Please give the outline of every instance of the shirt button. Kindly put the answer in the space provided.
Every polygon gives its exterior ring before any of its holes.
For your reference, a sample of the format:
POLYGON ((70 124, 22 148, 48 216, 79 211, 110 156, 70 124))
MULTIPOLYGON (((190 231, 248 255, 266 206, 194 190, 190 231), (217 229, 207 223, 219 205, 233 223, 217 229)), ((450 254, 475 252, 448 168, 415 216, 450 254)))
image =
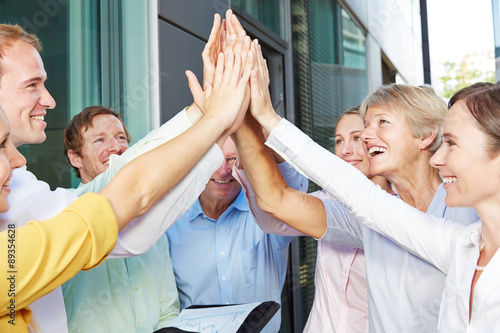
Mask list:
POLYGON ((133 287, 137 290, 139 289, 139 286, 137 284, 133 287))
POLYGON ((345 269, 343 270, 344 274, 348 274, 349 270, 348 272, 348 269, 345 269))
POLYGON ((225 302, 226 305, 230 304, 228 303, 230 302, 225 302))
POLYGON ((223 256, 225 254, 223 253, 225 252, 221 251, 219 252, 220 256, 223 256))
POLYGON ((222 276, 222 280, 225 281, 226 281, 226 276, 222 276))
POLYGON ((140 319, 139 323, 140 321, 140 324, 143 324, 143 319, 140 319))
POLYGON ((221 226, 218 226, 218 230, 221 230, 221 226))
POLYGON ((345 318, 344 320, 343 318, 341 321, 342 324, 345 324, 346 322, 345 318))
POLYGON ((292 169, 294 167, 291 165, 289 165, 289 169, 292 169))

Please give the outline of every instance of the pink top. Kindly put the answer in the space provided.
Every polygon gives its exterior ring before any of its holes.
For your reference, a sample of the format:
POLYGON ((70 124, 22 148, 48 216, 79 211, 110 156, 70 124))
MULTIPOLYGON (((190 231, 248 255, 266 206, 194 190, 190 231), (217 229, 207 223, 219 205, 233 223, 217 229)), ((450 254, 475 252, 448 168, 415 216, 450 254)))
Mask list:
MULTIPOLYGON (((325 240, 318 240, 317 253, 317 261, 315 273, 315 295, 313 305, 303 332, 313 333, 322 332, 368 332, 368 312, 365 263, 363 250, 343 245, 330 243, 325 240)), ((255 217, 255 221, 259 224, 263 231, 280 235, 297 236, 304 236, 306 235, 264 212, 258 207, 253 190, 243 170, 233 168, 233 176, 243 185, 251 210, 255 217)), ((327 192, 319 191, 311 194, 321 199, 331 200, 333 199, 327 192)))

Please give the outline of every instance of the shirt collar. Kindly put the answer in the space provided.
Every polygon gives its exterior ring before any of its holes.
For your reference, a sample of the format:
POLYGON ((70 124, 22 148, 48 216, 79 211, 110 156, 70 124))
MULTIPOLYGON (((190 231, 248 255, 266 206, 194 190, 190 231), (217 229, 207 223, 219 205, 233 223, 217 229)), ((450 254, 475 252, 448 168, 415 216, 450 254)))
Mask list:
MULTIPOLYGON (((244 212, 248 212, 249 208, 246 197, 243 190, 241 190, 239 194, 235 200, 228 208, 223 214, 224 215, 225 213, 230 211, 234 209, 237 209, 244 212)), ((191 222, 194 220, 200 215, 206 216, 204 213, 200 203, 199 198, 198 198, 190 210, 189 217, 189 221, 191 222)))
POLYGON ((479 248, 482 239, 482 235, 481 222, 476 222, 466 227, 463 231, 458 237, 457 241, 462 245, 466 247, 473 245, 474 245, 479 248))

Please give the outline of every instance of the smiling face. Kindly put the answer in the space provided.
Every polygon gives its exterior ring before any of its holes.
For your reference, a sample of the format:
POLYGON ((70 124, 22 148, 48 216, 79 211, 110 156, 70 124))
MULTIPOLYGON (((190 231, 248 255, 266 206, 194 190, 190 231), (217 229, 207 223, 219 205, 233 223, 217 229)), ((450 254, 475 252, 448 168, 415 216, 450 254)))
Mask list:
POLYGON ((479 129, 476 121, 470 113, 464 101, 460 100, 451 107, 445 121, 443 135, 443 144, 430 160, 431 165, 439 169, 447 194, 445 200, 446 204, 451 207, 465 207, 480 208, 482 204, 488 203, 489 199, 500 196, 500 156, 493 157, 486 151, 486 135, 479 129))
POLYGON ((1 186, 0 193, 0 213, 7 212, 9 207, 8 196, 11 190, 10 185, 10 180, 12 176, 12 171, 26 163, 26 159, 19 153, 12 143, 9 137, 10 128, 7 118, 0 107, 0 182, 1 186))
POLYGON ((335 135, 335 155, 354 166, 369 178, 369 170, 368 155, 361 138, 360 135, 364 128, 362 118, 356 114, 345 114, 337 123, 335 135))
POLYGON ((403 115, 391 111, 376 107, 369 107, 364 118, 364 129, 361 134, 361 137, 366 144, 366 148, 369 154, 369 168, 370 174, 384 177, 390 179, 414 161, 420 152, 420 140, 412 135, 409 127, 403 115))
POLYGON ((92 120, 92 127, 90 127, 82 133, 83 145, 79 155, 72 150, 68 151, 68 156, 71 164, 75 167, 79 169, 81 178, 83 183, 88 183, 108 168, 109 164, 109 158, 111 154, 121 155, 129 146, 125 131, 121 121, 113 115, 109 114, 102 114, 95 116, 92 120))
POLYGON ((55 101, 45 87, 44 83, 47 78, 41 57, 34 47, 23 41, 16 41, 11 47, 7 49, 2 60, 2 64, 3 74, 0 79, 0 104, 4 110, 9 120, 11 129, 11 141, 17 147, 23 144, 42 143, 46 138, 45 129, 47 125, 44 119, 47 109, 53 109, 55 106, 55 101))
POLYGON ((208 204, 212 206, 216 206, 220 203, 227 207, 234 201, 241 191, 241 185, 232 175, 232 167, 235 161, 230 159, 238 157, 236 148, 234 143, 229 137, 221 148, 222 152, 226 158, 224 160, 220 168, 213 173, 205 189, 201 195, 200 201, 205 205, 208 204))

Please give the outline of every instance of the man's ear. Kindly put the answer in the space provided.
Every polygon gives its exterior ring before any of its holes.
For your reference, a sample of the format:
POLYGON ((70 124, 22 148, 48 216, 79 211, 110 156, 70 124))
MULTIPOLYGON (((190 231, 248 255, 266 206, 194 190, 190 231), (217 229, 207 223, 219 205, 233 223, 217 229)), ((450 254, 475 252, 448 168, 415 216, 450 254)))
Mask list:
POLYGON ((70 149, 68 152, 68 158, 70 162, 71 165, 76 168, 81 168, 83 167, 82 163, 82 159, 74 150, 70 149))
POLYGON ((436 137, 439 133, 439 127, 437 126, 432 126, 431 130, 428 135, 425 136, 420 139, 420 143, 419 145, 421 150, 424 150, 428 148, 434 141, 436 137))

